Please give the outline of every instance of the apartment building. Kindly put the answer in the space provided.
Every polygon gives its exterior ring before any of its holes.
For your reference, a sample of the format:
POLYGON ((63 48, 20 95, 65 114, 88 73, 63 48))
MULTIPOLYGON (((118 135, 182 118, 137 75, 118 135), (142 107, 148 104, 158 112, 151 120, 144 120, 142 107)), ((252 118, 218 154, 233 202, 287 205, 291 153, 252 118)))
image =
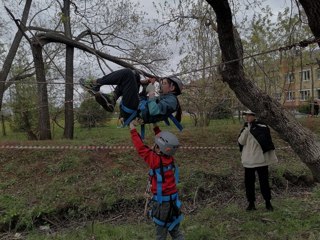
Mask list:
POLYGON ((318 63, 314 62, 298 66, 290 67, 287 64, 280 67, 280 77, 283 81, 283 87, 281 95, 281 101, 285 107, 295 109, 302 105, 309 104, 314 101, 320 101, 320 67, 318 63))

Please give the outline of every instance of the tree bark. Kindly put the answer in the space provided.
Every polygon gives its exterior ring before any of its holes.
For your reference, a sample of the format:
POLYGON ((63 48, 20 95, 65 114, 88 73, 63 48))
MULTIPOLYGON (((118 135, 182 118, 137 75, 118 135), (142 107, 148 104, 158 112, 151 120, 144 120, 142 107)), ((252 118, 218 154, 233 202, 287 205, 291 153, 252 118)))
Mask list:
MULTIPOLYGON (((23 34, 20 30, 18 30, 15 35, 14 39, 7 55, 4 61, 0 74, 0 112, 2 108, 2 106, 4 93, 7 88, 6 87, 6 81, 12 65, 14 59, 17 51, 19 47, 23 34)), ((32 1, 33 0, 26 0, 21 20, 21 23, 25 25, 27 21, 32 1)))
MULTIPOLYGON (((64 133, 64 137, 68 139, 73 139, 74 129, 74 123, 73 100, 73 85, 74 51, 74 47, 67 45, 66 48, 66 63, 65 67, 66 71, 65 82, 66 82, 65 89, 65 120, 64 133)), ((62 10, 64 19, 64 24, 65 34, 68 38, 72 39, 71 27, 70 18, 70 0, 64 0, 64 6, 62 10)))
MULTIPOLYGON (((310 28, 312 32, 316 38, 320 38, 320 26, 319 22, 320 14, 320 1, 310 0, 299 0, 299 2, 302 6, 303 7, 308 19, 308 23, 310 28)), ((318 42, 319 48, 320 46, 320 42, 318 42)))
POLYGON ((24 111, 23 113, 22 111, 22 120, 24 124, 24 130, 25 130, 27 134, 28 140, 37 140, 37 138, 36 133, 35 135, 33 131, 32 131, 30 122, 29 117, 28 111, 24 111))
POLYGON ((74 60, 73 62, 74 56, 74 48, 72 47, 67 46, 66 49, 66 70, 65 83, 66 81, 65 90, 65 104, 64 102, 65 110, 65 119, 64 134, 64 138, 71 139, 73 139, 74 129, 74 121, 73 100, 73 66, 74 60))
POLYGON ((213 8, 216 14, 218 38, 222 54, 222 59, 225 63, 221 69, 221 74, 223 79, 235 93, 238 99, 247 107, 253 111, 265 122, 278 132, 282 139, 288 142, 295 152, 311 171, 315 181, 320 182, 320 143, 317 139, 316 135, 309 130, 305 128, 288 112, 276 101, 256 87, 253 82, 246 78, 241 60, 243 58, 242 51, 242 46, 240 38, 235 33, 235 29, 232 22, 232 15, 228 0, 206 0, 213 8))
POLYGON ((46 140, 51 139, 50 119, 49 114, 49 106, 47 88, 46 78, 45 74, 44 63, 42 53, 42 46, 35 38, 31 45, 36 73, 37 86, 38 92, 38 107, 39 115, 38 122, 39 136, 39 140, 46 140))

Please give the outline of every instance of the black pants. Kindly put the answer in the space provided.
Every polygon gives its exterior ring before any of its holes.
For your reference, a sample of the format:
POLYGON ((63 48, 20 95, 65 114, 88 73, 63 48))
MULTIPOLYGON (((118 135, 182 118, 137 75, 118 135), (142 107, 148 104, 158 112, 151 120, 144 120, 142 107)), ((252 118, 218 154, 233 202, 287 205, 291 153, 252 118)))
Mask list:
POLYGON ((262 194, 265 201, 270 201, 271 199, 271 192, 269 184, 269 177, 268 166, 262 166, 264 167, 248 168, 244 168, 245 170, 245 181, 246 195, 248 202, 253 202, 256 200, 255 195, 255 182, 256 178, 255 173, 257 170, 260 186, 260 190, 262 194))
POLYGON ((122 96, 122 102, 124 106, 128 108, 133 110, 137 110, 139 105, 139 95, 140 79, 139 74, 135 73, 133 70, 129 69, 120 69, 122 70, 115 71, 96 80, 99 85, 116 85, 114 92, 118 98, 119 97, 122 96))

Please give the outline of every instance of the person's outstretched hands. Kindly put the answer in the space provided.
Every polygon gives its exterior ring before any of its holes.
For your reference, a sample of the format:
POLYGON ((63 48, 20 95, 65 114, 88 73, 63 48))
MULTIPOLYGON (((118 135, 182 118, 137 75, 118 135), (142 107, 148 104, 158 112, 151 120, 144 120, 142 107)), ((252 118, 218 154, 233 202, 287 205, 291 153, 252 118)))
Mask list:
POLYGON ((136 126, 144 124, 143 123, 143 119, 139 118, 136 118, 130 122, 129 126, 131 130, 136 128, 136 126))

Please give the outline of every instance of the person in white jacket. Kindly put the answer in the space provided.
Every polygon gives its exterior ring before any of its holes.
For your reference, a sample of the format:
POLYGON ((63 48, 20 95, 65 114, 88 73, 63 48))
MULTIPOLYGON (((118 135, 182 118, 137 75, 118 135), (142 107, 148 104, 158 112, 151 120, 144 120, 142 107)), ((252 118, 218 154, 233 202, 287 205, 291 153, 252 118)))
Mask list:
POLYGON ((278 162, 275 152, 275 148, 271 136, 269 127, 256 119, 256 114, 250 110, 243 113, 246 122, 239 135, 238 142, 241 153, 241 159, 245 172, 245 180, 246 196, 249 203, 248 207, 246 209, 247 211, 256 210, 255 203, 256 200, 255 195, 255 180, 256 178, 255 173, 257 171, 260 185, 260 189, 266 205, 266 209, 273 212, 273 207, 271 203, 271 192, 269 184, 269 171, 268 166, 273 163, 278 162))

